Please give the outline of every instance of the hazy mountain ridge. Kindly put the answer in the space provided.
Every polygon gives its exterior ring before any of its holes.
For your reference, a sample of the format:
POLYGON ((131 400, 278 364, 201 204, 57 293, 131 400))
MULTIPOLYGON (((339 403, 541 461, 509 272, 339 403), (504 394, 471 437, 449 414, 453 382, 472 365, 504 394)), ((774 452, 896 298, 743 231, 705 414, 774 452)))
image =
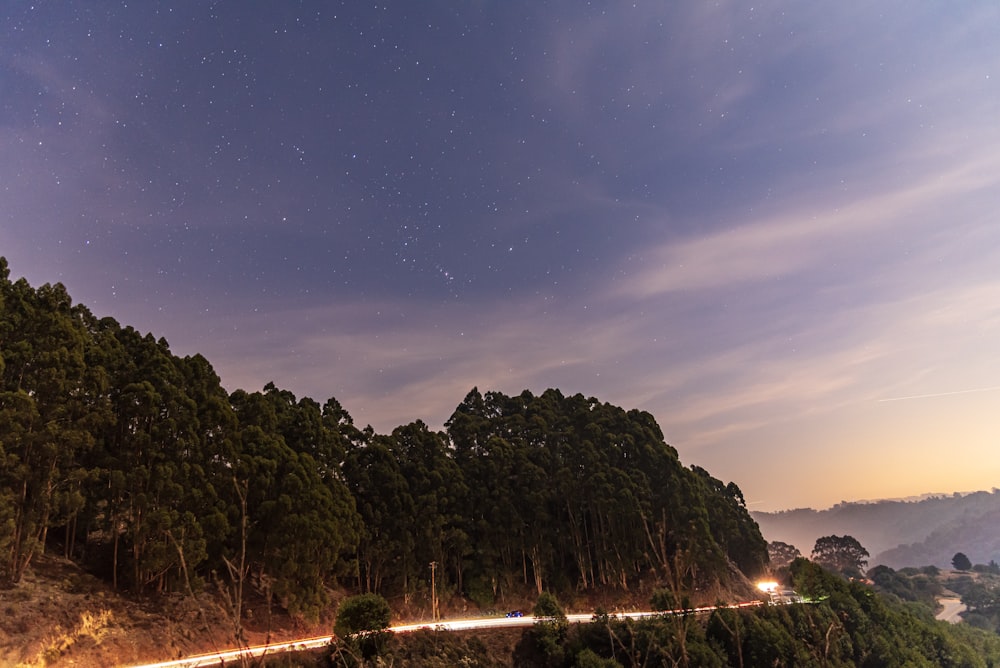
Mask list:
POLYGON ((843 502, 825 510, 799 509, 776 512, 751 512, 766 540, 793 544, 807 557, 818 537, 834 534, 855 536, 872 556, 869 565, 884 564, 894 568, 934 564, 946 568, 955 552, 962 551, 975 563, 988 563, 991 559, 1000 561, 1000 489, 990 491, 934 496, 917 501, 888 500, 869 502, 843 502))
POLYGON ((1000 562, 1000 509, 981 514, 964 516, 954 524, 941 526, 933 531, 926 539, 918 543, 901 545, 878 554, 872 563, 880 563, 895 568, 911 565, 924 565, 933 564, 940 567, 951 567, 951 561, 956 552, 963 551, 973 564, 988 564, 991 560, 1000 562))

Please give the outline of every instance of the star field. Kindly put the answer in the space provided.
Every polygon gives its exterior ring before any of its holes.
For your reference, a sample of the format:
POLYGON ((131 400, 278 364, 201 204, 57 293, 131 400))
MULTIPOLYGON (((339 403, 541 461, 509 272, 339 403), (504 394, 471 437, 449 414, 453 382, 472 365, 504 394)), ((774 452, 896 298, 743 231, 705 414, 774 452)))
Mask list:
POLYGON ((512 393, 553 387, 652 412, 683 459, 739 484, 755 510, 995 486, 1000 475, 995 452, 1000 378, 1000 125, 1000 9, 985 1, 942 7, 890 2, 869 7, 723 3, 429 2, 123 2, 9 2, 0 11, 0 254, 34 285, 58 281, 91 310, 166 338, 176 354, 203 353, 229 388, 259 389, 268 382, 320 401, 335 396, 359 423, 384 431, 419 418, 438 428, 472 386, 512 393), (912 464, 889 479, 878 473, 903 458, 912 464))

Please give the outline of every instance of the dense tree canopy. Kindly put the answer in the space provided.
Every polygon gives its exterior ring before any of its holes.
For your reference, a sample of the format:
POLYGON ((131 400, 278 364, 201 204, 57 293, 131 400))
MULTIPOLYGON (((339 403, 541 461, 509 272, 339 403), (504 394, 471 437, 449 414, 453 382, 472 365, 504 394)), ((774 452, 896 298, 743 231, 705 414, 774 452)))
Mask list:
POLYGON ((867 563, 869 553, 854 537, 847 535, 841 536, 831 535, 821 537, 817 539, 811 555, 812 560, 818 564, 836 573, 851 577, 860 576, 867 563))
POLYGON ((802 556, 801 552, 793 545, 780 541, 771 541, 767 547, 771 568, 775 570, 786 568, 797 558, 802 556))
MULTIPOLYGON (((435 595, 463 595, 485 606, 534 589, 547 620, 531 632, 532 643, 520 645, 526 664, 626 665, 983 665, 975 653, 1000 661, 1000 649, 968 630, 932 626, 910 610, 891 607, 862 586, 848 583, 799 558, 788 566, 799 590, 826 601, 816 606, 783 606, 743 612, 719 609, 704 625, 682 615, 637 623, 607 619, 584 628, 566 627, 553 593, 658 585, 658 608, 688 607, 683 591, 724 581, 736 570, 755 576, 767 566, 768 550, 736 484, 720 482, 700 467, 684 468, 651 415, 552 390, 537 395, 469 392, 440 432, 417 420, 383 435, 358 428, 335 398, 320 404, 269 384, 258 392, 226 392, 206 358, 174 356, 166 342, 75 305, 61 284, 32 288, 25 280, 10 281, 6 261, 0 258, 0 582, 15 586, 38 554, 56 549, 139 598, 162 592, 192 593, 212 581, 228 597, 238 624, 248 586, 297 614, 317 616, 335 587, 371 595, 344 601, 338 632, 389 622, 382 595, 429 600, 433 572, 435 595)), ((849 535, 819 539, 812 558, 840 573, 857 573, 869 554, 849 535)), ((997 609, 994 589, 981 586, 964 591, 963 600, 979 614, 997 609)), ((902 598, 922 600, 887 569, 873 575, 902 598)), ((798 551, 772 549, 783 561, 798 551)))
POLYGON ((364 632, 380 631, 389 628, 391 617, 391 609, 387 601, 377 594, 367 593, 350 597, 341 602, 338 608, 334 629, 334 633, 341 638, 345 638, 351 635, 364 632))
POLYGON ((314 617, 326 605, 331 586, 428 601, 433 567, 435 595, 463 595, 485 606, 523 592, 629 589, 656 581, 687 587, 726 580, 737 569, 754 576, 767 564, 766 547, 736 485, 718 480, 699 467, 685 468, 650 414, 552 390, 515 396, 471 390, 440 432, 417 420, 385 434, 355 428, 348 412, 332 397, 322 404, 269 384, 260 391, 227 391, 204 356, 174 356, 166 341, 90 313, 57 284, 33 288, 23 279, 11 282, 5 260, 0 262, 0 579, 15 584, 37 554, 55 548, 139 597, 160 592, 192 592, 215 580, 240 609, 248 585, 295 613, 314 617))

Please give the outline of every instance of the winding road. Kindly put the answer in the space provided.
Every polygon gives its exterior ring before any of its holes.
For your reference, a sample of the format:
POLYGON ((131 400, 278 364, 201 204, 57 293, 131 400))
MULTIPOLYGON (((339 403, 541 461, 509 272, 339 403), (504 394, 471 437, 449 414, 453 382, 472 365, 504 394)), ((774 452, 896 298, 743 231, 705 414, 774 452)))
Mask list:
POLYGON ((952 623, 958 623, 962 621, 960 613, 966 611, 966 606, 962 604, 960 598, 956 597, 949 597, 945 598, 939 598, 938 602, 943 606, 941 611, 936 614, 936 619, 952 623))
MULTIPOLYGON (((155 663, 142 664, 132 668, 196 668, 224 665, 245 658, 259 658, 266 655, 288 652, 303 651, 322 648, 330 644, 334 637, 330 635, 229 650, 220 652, 196 655, 174 660, 155 663)), ((494 617, 424 621, 393 626, 386 630, 395 633, 406 633, 424 629, 456 631, 509 627, 529 627, 537 620, 532 616, 517 617, 494 617)), ((638 619, 666 614, 703 614, 716 610, 717 606, 662 612, 651 611, 610 614, 611 618, 623 618, 638 619)), ((567 614, 567 620, 571 623, 585 623, 593 620, 593 613, 567 614)), ((757 607, 763 604, 760 600, 724 606, 731 608, 757 607)))

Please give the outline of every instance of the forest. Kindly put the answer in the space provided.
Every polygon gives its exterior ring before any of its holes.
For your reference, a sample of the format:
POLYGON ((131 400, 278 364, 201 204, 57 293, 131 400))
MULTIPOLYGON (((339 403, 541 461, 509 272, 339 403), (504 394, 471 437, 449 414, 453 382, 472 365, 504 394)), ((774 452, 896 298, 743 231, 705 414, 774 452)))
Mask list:
POLYGON ((666 582, 677 588, 719 586, 763 571, 768 549, 736 485, 715 479, 704 469, 683 466, 650 414, 551 389, 540 395, 469 391, 440 432, 418 420, 383 435, 358 426, 334 397, 320 403, 268 384, 261 391, 225 390, 209 361, 200 355, 176 357, 166 341, 75 304, 62 284, 29 285, 23 278, 12 282, 6 260, 0 257, 0 581, 14 587, 39 553, 58 551, 122 591, 141 598, 168 592, 192 593, 210 586, 225 592, 237 609, 250 588, 296 615, 313 618, 328 604, 331 591, 370 592, 397 599, 427 598, 433 568, 436 597, 462 596, 482 607, 497 605, 519 592, 627 591, 666 582))
MULTIPOLYGON (((400 602, 460 598, 486 609, 514 600, 546 600, 592 592, 618 592, 662 610, 688 607, 693 591, 721 593, 768 568, 768 548, 735 483, 723 483, 699 467, 684 467, 650 414, 552 390, 513 396, 471 389, 439 432, 416 420, 385 435, 357 426, 338 400, 315 401, 268 384, 259 391, 225 390, 208 360, 200 355, 177 357, 166 341, 94 315, 57 284, 33 288, 23 279, 11 281, 7 262, 0 257, 0 587, 15 588, 40 554, 58 552, 133 599, 220 592, 239 629, 241 610, 251 593, 306 619, 316 619, 338 595, 369 594, 400 602)), ((672 665, 977 666, 1000 664, 1000 641, 981 629, 935 622, 929 606, 889 569, 873 570, 876 587, 849 581, 799 557, 786 570, 797 591, 811 598, 810 604, 716 611, 704 619, 682 614, 636 622, 617 620, 598 610, 593 623, 568 627, 557 612, 526 630, 507 661, 475 639, 434 633, 394 640, 385 648, 395 665, 618 666, 672 665)))

